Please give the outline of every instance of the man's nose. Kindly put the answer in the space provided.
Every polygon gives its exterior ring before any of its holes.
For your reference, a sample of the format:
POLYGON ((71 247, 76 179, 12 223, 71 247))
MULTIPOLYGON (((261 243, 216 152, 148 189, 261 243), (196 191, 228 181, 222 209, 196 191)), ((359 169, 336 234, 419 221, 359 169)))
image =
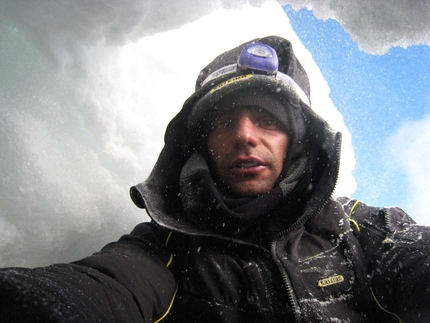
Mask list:
POLYGON ((258 143, 258 139, 256 131, 256 126, 252 120, 248 117, 241 117, 237 122, 235 129, 235 142, 237 146, 251 146, 255 147, 258 143))

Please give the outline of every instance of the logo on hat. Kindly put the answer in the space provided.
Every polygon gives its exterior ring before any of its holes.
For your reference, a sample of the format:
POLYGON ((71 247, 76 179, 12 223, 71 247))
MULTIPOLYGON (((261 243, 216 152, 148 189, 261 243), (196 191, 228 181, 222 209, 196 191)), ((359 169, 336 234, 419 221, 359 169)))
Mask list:
POLYGON ((216 88, 211 89, 209 93, 212 94, 227 85, 230 84, 252 77, 252 74, 248 74, 246 75, 242 75, 234 77, 226 81, 221 83, 215 87, 216 88))

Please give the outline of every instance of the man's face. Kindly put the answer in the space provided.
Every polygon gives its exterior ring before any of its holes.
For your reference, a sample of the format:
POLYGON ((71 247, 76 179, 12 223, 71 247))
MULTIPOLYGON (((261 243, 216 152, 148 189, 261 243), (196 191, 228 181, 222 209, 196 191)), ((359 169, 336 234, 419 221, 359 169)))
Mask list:
POLYGON ((275 117, 263 109, 254 107, 241 107, 228 112, 216 118, 214 125, 209 134, 208 141, 208 149, 214 166, 219 177, 233 193, 243 196, 254 196, 266 193, 272 189, 282 170, 289 142, 287 135, 275 117))

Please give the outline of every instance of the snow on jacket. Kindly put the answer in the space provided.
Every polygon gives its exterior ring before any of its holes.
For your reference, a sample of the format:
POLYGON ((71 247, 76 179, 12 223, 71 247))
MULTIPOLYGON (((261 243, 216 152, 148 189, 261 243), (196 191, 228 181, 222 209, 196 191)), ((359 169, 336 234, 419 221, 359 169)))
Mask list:
POLYGON ((283 233, 273 243, 269 250, 258 245, 238 240, 200 235, 188 235, 174 231, 169 231, 153 223, 139 224, 132 233, 105 247, 102 251, 75 263, 33 269, 13 268, 0 270, 0 322, 161 322, 165 320, 169 322, 430 322, 429 287, 429 256, 430 236, 428 228, 415 225, 403 211, 397 208, 374 208, 348 199, 331 200, 318 215, 303 226, 283 233))
MULTIPOLYGON (((167 128, 164 148, 149 178, 131 189, 132 198, 138 206, 146 209, 153 222, 140 224, 129 234, 103 248, 100 252, 76 262, 34 269, 14 268, 0 270, 0 322, 297 322, 430 322, 430 228, 416 225, 400 208, 376 208, 345 198, 331 199, 338 173, 340 150, 340 135, 332 130, 309 106, 290 83, 255 74, 231 82, 203 84, 205 77, 236 60, 243 45, 221 55, 203 70, 198 80, 196 90, 167 128), (200 131, 202 108, 245 85, 256 90, 273 91, 286 108, 291 141, 289 157, 280 180, 272 191, 258 198, 237 198, 223 195, 214 183, 205 151, 205 133, 200 131), (221 91, 209 91, 215 86, 221 91)), ((272 36, 257 40, 275 48, 280 58, 280 70, 294 80, 309 98, 308 78, 293 53, 289 41, 272 36)))

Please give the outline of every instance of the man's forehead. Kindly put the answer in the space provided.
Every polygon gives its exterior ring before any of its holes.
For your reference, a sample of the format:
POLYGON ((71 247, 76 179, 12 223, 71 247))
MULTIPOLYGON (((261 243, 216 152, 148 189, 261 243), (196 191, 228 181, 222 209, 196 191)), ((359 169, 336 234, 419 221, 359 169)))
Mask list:
POLYGON ((265 116, 267 115, 276 119, 279 119, 276 116, 271 113, 268 109, 264 107, 247 105, 242 105, 244 106, 236 106, 228 108, 220 109, 219 108, 218 112, 215 111, 210 117, 215 120, 220 119, 236 117, 238 117, 244 114, 245 114, 253 116, 265 116))
POLYGON ((273 117, 278 123, 282 125, 284 129, 288 129, 288 115, 287 111, 288 107, 284 102, 286 102, 275 93, 252 87, 248 88, 244 87, 237 91, 232 92, 221 98, 216 102, 212 103, 212 105, 205 108, 205 113, 200 116, 200 129, 203 131, 210 131, 214 125, 214 122, 225 117, 231 118, 237 115, 244 108, 251 111, 255 114, 266 115, 273 117))

